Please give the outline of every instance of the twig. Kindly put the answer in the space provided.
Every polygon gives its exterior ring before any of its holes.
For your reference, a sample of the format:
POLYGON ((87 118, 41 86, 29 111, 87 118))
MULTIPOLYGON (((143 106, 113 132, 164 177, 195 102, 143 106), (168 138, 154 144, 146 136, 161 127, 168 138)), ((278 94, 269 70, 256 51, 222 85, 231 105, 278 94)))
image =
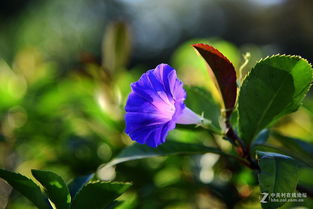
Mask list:
POLYGON ((244 142, 237 134, 233 129, 229 121, 230 120, 226 120, 226 126, 228 129, 227 134, 226 132, 226 137, 231 140, 236 147, 236 150, 239 155, 243 158, 247 160, 248 164, 247 166, 252 169, 255 170, 259 170, 259 167, 257 163, 252 159, 250 154, 250 150, 246 145, 244 142))

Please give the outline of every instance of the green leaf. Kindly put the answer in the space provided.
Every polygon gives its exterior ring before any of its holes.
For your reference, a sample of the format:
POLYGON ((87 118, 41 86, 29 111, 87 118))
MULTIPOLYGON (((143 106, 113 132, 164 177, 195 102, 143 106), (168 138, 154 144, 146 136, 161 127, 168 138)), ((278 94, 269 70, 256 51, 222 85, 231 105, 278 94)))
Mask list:
POLYGON ((111 182, 95 181, 96 182, 91 182, 84 186, 77 195, 75 199, 73 200, 71 209, 102 209, 107 207, 111 205, 116 198, 118 197, 128 189, 131 185, 130 183, 111 182))
POLYGON ((218 85, 218 89, 220 90, 224 103, 226 111, 226 117, 229 118, 232 112, 235 105, 237 92, 236 77, 236 72, 233 65, 223 54, 213 47, 209 45, 205 44, 193 44, 192 46, 197 50, 210 67, 216 79, 218 85))
POLYGON ((309 167, 313 168, 311 164, 306 161, 305 159, 301 158, 294 153, 289 150, 267 143, 265 144, 258 144, 254 145, 253 149, 251 151, 251 155, 253 155, 258 151, 268 152, 272 152, 281 154, 289 156, 293 158, 297 161, 299 167, 309 167))
POLYGON ((253 150, 255 146, 265 144, 268 139, 270 135, 270 131, 267 129, 262 130, 257 136, 256 139, 252 142, 251 146, 251 150, 253 150))
POLYGON ((305 167, 309 167, 313 168, 313 144, 302 140, 290 137, 284 136, 276 132, 271 131, 271 135, 270 140, 266 141, 270 134, 268 130, 263 130, 256 138, 251 145, 251 154, 253 155, 256 150, 268 152, 274 152, 279 153, 290 156, 297 160, 301 166, 305 167))
POLYGON ((120 201, 116 200, 112 202, 112 203, 105 207, 105 209, 112 209, 116 208, 122 204, 123 202, 124 201, 120 201))
POLYGON ((280 147, 285 150, 290 152, 294 156, 295 156, 300 159, 313 168, 313 144, 307 142, 302 140, 290 137, 284 136, 278 133, 274 132, 273 135, 275 137, 274 139, 278 141, 281 145, 280 147))
POLYGON ((262 193, 266 193, 270 196, 266 199, 267 203, 262 203, 262 207, 265 209, 274 209, 281 206, 286 202, 271 202, 270 198, 272 193, 291 193, 295 192, 299 176, 297 163, 291 157, 275 153, 267 152, 257 152, 259 160, 260 172, 258 176, 260 187, 262 193))
MULTIPOLYGON (((118 203, 119 203, 118 205, 113 208, 117 209, 132 209, 137 208, 138 204, 137 200, 138 202, 137 195, 134 193, 129 193, 122 196, 124 197, 120 199, 118 203)), ((105 208, 108 209, 110 208, 105 208)))
POLYGON ((70 208, 71 198, 67 187, 65 183, 61 177, 52 172, 48 171, 36 170, 32 170, 32 175, 42 184, 45 189, 47 194, 48 194, 50 200, 55 204, 56 208, 61 209, 68 209, 70 208))
POLYGON ((238 102, 239 120, 239 128, 241 136, 247 144, 250 144, 251 142, 260 131, 283 116, 296 110, 309 89, 312 81, 312 69, 310 64, 305 60, 300 57, 294 56, 276 55, 260 61, 251 71, 244 81, 240 90, 238 102))
POLYGON ((32 202, 34 203, 34 205, 40 209, 52 209, 52 207, 49 202, 45 195, 41 192, 40 188, 31 180, 24 176, 23 175, 8 171, 1 169, 0 170, 0 177, 7 181, 12 187, 23 195, 32 202))
POLYGON ((227 154, 225 153, 224 153, 218 149, 213 147, 207 147, 199 144, 195 144, 185 143, 173 141, 169 141, 161 145, 156 148, 152 148, 148 146, 143 144, 135 143, 127 147, 114 159, 104 166, 107 167, 112 166, 123 162, 140 159, 153 157, 162 156, 182 154, 186 154, 207 153, 207 152, 221 154, 227 154))
POLYGON ((220 115, 221 117, 220 107, 218 103, 213 99, 212 95, 208 91, 203 88, 192 86, 184 86, 185 91, 186 89, 187 97, 185 101, 186 106, 192 110, 199 115, 200 115, 204 114, 204 118, 209 119, 212 123, 212 124, 215 128, 220 129, 220 115))
POLYGON ((306 187, 311 188, 313 192, 313 184, 312 178, 313 174, 313 169, 308 167, 302 167, 299 171, 299 180, 298 185, 300 185, 306 187))
POLYGON ((93 178, 94 174, 91 174, 89 175, 78 177, 72 180, 68 185, 68 186, 72 199, 74 199, 77 193, 82 189, 85 184, 86 184, 93 178))

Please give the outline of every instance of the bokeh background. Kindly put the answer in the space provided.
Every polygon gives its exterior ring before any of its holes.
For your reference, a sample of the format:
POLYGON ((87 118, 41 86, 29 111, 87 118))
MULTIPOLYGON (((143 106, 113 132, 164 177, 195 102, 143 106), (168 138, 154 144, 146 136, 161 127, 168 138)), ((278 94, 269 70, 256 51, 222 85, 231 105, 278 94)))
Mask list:
MULTIPOLYGON (((219 96, 208 74, 206 65, 191 47, 191 43, 209 43, 224 53, 234 64, 237 69, 244 63, 243 54, 250 52, 249 64, 243 69, 247 72, 260 58, 277 53, 299 55, 313 62, 313 1, 309 0, 159 0, 23 0, 3 0, 0 4, 0 167, 15 170, 29 176, 32 168, 51 170, 68 180, 74 177, 95 172, 100 165, 109 161, 122 149, 133 142, 124 134, 123 107, 130 89, 129 84, 137 80, 142 73, 160 63, 168 63, 177 69, 179 77, 187 84, 200 86, 212 94, 212 98, 219 104, 219 96)), ((181 208, 259 208, 256 174, 228 159, 224 159, 212 154, 201 155, 158 158, 129 162, 97 174, 103 179, 135 182, 134 187, 124 198, 131 200, 124 208, 163 208, 170 209, 181 208)), ((313 142, 313 103, 309 96, 305 102, 305 107, 280 121, 275 128, 290 136, 295 136, 313 142)), ((0 182, 0 208, 4 208, 8 201, 8 209, 33 208, 32 204, 15 192, 10 195, 11 190, 4 182, 0 182)), ((205 132, 176 129, 170 133, 171 140, 202 143, 214 146, 210 136, 205 132)), ((219 138, 220 145, 231 151, 231 146, 219 138)))

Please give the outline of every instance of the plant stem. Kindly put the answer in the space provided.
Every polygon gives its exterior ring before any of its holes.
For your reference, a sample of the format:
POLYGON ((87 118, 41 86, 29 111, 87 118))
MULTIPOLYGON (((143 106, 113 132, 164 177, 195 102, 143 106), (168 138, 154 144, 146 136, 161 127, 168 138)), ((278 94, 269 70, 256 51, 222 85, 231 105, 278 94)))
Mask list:
POLYGON ((255 170, 259 170, 259 167, 257 163, 252 159, 250 154, 250 150, 246 145, 244 141, 239 137, 232 127, 229 121, 230 120, 226 120, 226 126, 228 129, 226 136, 229 140, 230 139, 237 149, 236 150, 239 155, 243 158, 247 160, 248 164, 247 166, 252 169, 255 170))

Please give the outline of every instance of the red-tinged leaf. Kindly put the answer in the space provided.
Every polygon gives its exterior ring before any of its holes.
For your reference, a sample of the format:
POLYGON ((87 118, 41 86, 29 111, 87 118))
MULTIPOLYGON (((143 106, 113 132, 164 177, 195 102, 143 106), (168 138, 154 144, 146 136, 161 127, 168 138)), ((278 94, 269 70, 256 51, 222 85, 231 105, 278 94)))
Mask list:
POLYGON ((205 60, 212 70, 214 74, 223 99, 226 110, 226 117, 229 118, 232 112, 235 105, 236 99, 237 90, 236 81, 236 73, 233 65, 223 54, 213 47, 205 44, 194 44, 192 45, 205 60))

